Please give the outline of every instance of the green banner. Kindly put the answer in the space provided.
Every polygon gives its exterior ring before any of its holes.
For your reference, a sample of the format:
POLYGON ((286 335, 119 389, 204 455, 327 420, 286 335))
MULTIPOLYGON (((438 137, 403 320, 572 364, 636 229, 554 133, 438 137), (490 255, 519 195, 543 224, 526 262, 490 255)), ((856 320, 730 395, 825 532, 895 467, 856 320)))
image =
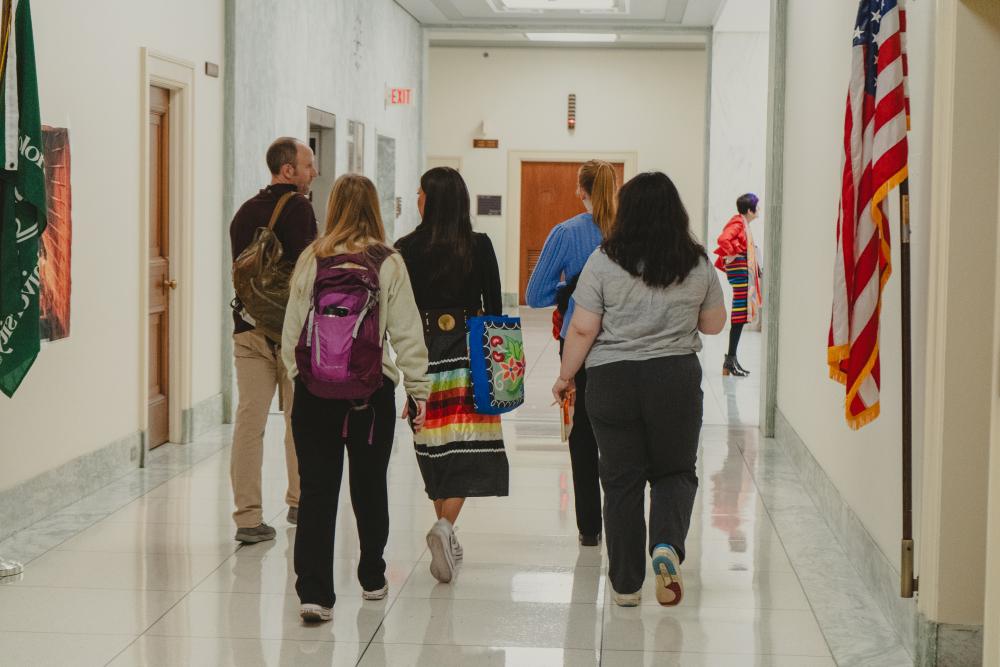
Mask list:
POLYGON ((46 221, 45 178, 36 72, 29 0, 13 0, 15 11, 11 27, 4 31, 8 48, 0 108, 0 119, 4 124, 4 133, 0 136, 6 153, 0 174, 0 303, 0 390, 9 397, 13 395, 30 369, 40 349, 39 311, 40 283, 38 269, 39 246, 46 221), (16 152, 10 143, 16 140, 16 152), (16 154, 16 165, 10 159, 16 154))

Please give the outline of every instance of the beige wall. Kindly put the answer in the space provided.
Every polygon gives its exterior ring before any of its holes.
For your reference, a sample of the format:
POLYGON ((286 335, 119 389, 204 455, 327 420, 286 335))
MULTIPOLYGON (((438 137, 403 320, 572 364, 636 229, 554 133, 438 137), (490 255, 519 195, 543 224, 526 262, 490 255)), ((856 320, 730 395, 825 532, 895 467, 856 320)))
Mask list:
MULTIPOLYGON (((459 156, 473 202, 478 194, 502 194, 504 216, 477 218, 474 226, 490 235, 503 268, 507 263, 508 226, 511 222, 508 151, 637 152, 639 171, 662 170, 675 181, 690 215, 693 231, 701 234, 705 191, 705 110, 707 75, 706 51, 581 49, 451 48, 431 48, 426 112, 428 133, 426 156, 459 156), (472 149, 472 143, 483 120, 487 121, 489 138, 499 139, 500 150, 472 149), (571 134, 567 129, 567 95, 577 94, 577 129, 571 134)), ((504 292, 517 292, 516 271, 503 276, 504 292)))
POLYGON ((44 346, 30 374, 12 401, 0 397, 0 442, 3 454, 0 489, 4 489, 140 430, 140 328, 144 315, 139 311, 140 241, 140 144, 145 138, 140 110, 141 81, 140 48, 145 47, 195 63, 194 272, 192 402, 220 393, 221 290, 219 264, 222 248, 222 79, 205 78, 203 61, 223 62, 223 0, 178 0, 168 3, 124 1, 86 3, 73 0, 48 0, 32 3, 42 122, 69 128, 72 156, 73 233, 71 334, 68 339, 44 346))
MULTIPOLYGON (((892 196, 893 257, 897 268, 885 291, 881 323, 882 417, 858 432, 848 429, 844 416, 844 387, 827 378, 826 345, 830 319, 845 102, 851 63, 850 39, 858 5, 840 0, 789 0, 786 74, 780 330, 777 405, 888 558, 898 568, 901 513, 900 433, 901 415, 900 291, 897 198, 892 196)), ((926 293, 929 219, 933 3, 911 3, 909 12, 910 76, 913 128, 910 137, 911 220, 913 228, 913 345, 918 352, 925 346, 926 293)), ((914 366, 914 415, 922 415, 924 372, 919 352, 914 366)), ((916 498, 920 499, 921 421, 915 423, 916 498)))
MULTIPOLYGON (((989 486, 989 508, 987 516, 988 533, 984 627, 984 664, 993 667, 1000 665, 1000 336, 994 336, 992 364, 993 374, 992 390, 990 471, 989 486)), ((1000 270, 998 270, 995 283, 994 318, 993 322, 994 332, 1000 331, 1000 270)), ((998 205, 997 228, 1000 229, 1000 169, 998 169, 997 193, 998 205)), ((995 258, 1000 268, 1000 239, 999 237, 995 258)), ((1000 156, 1000 135, 998 135, 997 155, 1000 156)))
POLYGON ((925 471, 928 487, 920 607, 932 619, 946 624, 979 624, 983 622, 986 557, 990 426, 995 400, 995 366, 989 362, 997 337, 994 312, 997 260, 998 180, 1000 176, 1000 117, 995 110, 1000 106, 1000 12, 995 3, 985 0, 941 3, 941 62, 936 125, 935 183, 936 255, 931 275, 933 331, 929 341, 928 362, 932 375, 928 389, 928 459, 925 471))

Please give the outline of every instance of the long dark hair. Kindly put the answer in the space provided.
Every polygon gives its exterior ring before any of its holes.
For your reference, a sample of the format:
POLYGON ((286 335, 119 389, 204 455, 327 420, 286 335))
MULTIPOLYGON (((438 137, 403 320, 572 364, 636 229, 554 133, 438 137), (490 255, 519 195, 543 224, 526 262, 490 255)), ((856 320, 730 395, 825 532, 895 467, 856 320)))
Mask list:
POLYGON ((470 196, 464 180, 458 171, 449 167, 437 167, 424 172, 419 185, 425 196, 425 201, 422 221, 410 236, 404 239, 404 243, 420 238, 423 246, 418 252, 433 253, 440 259, 433 263, 432 282, 447 275, 466 275, 472 271, 474 251, 474 240, 470 212, 470 196))
POLYGON ((619 192, 617 216, 611 236, 601 245, 607 256, 631 274, 642 279, 644 283, 652 287, 666 287, 683 281, 705 254, 705 249, 691 236, 688 216, 675 185, 664 173, 648 172, 636 176, 626 183, 619 192))

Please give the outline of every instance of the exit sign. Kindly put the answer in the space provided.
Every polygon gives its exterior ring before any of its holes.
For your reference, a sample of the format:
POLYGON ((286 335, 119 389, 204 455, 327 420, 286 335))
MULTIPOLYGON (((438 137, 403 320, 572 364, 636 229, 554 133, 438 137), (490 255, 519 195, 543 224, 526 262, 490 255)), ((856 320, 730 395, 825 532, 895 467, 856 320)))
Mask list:
POLYGON ((387 99, 389 105, 393 106, 408 105, 412 104, 413 98, 413 91, 409 88, 391 88, 388 92, 387 99))

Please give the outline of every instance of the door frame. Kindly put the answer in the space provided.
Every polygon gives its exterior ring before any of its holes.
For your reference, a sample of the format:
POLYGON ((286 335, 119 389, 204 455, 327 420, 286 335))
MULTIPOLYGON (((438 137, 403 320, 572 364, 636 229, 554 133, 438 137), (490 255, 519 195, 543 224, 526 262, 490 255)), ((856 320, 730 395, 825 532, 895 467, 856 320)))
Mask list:
POLYGON ((139 264, 139 302, 140 308, 139 345, 139 421, 143 439, 143 461, 147 450, 146 434, 148 429, 149 299, 149 161, 149 86, 157 86, 170 90, 169 145, 169 254, 170 276, 178 281, 178 288, 170 292, 169 299, 170 322, 169 327, 169 442, 179 443, 184 441, 182 414, 191 407, 192 364, 193 258, 194 126, 193 120, 195 68, 193 63, 145 48, 141 49, 140 131, 139 264))
MULTIPOLYGON (((504 283, 508 288, 519 285, 520 274, 521 210, 521 165, 526 162, 585 162, 592 159, 623 163, 625 181, 637 174, 638 151, 513 151, 508 152, 508 199, 506 221, 506 254, 504 272, 504 283)), ((516 302, 518 291, 516 287, 513 293, 516 302)))

